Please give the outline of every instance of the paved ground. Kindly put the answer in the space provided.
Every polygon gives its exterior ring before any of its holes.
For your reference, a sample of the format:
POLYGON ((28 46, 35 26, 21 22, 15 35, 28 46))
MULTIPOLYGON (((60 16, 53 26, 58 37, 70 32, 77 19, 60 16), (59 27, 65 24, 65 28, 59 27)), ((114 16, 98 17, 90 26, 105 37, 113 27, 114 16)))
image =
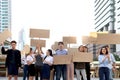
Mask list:
MULTIPOLYGON (((7 78, 5 77, 0 77, 0 80, 7 80, 7 78)), ((100 80, 97 78, 91 78, 91 80, 100 80)), ((22 76, 21 78, 20 76, 18 80, 23 80, 22 76)), ((119 78, 114 78, 114 80, 120 80, 120 78, 118 79, 119 78)), ((75 77, 74 80, 76 80, 75 77)), ((13 78, 12 80, 14 80, 13 78)), ((62 79, 61 78, 61 80, 62 80, 62 79)))

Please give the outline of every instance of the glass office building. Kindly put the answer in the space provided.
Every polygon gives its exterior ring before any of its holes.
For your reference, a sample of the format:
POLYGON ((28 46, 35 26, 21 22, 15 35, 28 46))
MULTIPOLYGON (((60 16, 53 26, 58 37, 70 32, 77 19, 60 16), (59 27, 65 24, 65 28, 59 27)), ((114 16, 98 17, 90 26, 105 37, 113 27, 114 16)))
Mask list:
POLYGON ((5 31, 3 30, 7 29, 11 30, 11 0, 0 0, 0 32, 5 31))

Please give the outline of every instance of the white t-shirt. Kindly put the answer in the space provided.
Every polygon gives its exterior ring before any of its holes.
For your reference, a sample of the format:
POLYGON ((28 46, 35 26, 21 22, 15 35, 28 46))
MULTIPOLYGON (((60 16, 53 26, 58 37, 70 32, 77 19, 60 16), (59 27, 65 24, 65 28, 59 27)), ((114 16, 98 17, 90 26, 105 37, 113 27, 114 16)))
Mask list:
MULTIPOLYGON (((26 61, 27 59, 27 63, 28 61, 31 62, 34 60, 35 56, 33 53, 32 55, 28 55, 26 61)), ((35 62, 31 63, 34 64, 35 64, 35 62)))
MULTIPOLYGON (((45 61, 50 62, 52 65, 53 63, 53 57, 51 56, 47 56, 45 59, 45 61)), ((43 63, 45 63, 44 61, 43 63)))
POLYGON ((21 60, 22 64, 27 65, 27 58, 24 54, 22 57, 21 55, 21 58, 22 62, 21 60))

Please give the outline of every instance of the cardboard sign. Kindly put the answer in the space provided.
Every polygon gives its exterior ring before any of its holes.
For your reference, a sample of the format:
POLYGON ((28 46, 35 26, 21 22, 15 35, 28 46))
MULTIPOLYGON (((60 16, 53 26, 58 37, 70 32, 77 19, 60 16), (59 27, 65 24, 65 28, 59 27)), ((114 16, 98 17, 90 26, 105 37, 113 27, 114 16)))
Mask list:
POLYGON ((73 54, 78 53, 78 48, 68 48, 68 54, 72 55, 73 54))
POLYGON ((11 32, 8 30, 4 30, 0 35, 0 42, 3 42, 10 37, 11 37, 11 32))
POLYGON ((85 44, 91 44, 94 43, 92 44, 96 43, 96 41, 97 39, 93 37, 89 36, 82 36, 82 43, 85 44))
POLYGON ((90 36, 96 38, 97 38, 98 34, 108 34, 108 31, 103 31, 105 32, 90 32, 90 36))
POLYGON ((63 42, 67 43, 68 44, 76 43, 76 37, 68 36, 69 37, 65 36, 67 37, 63 37, 63 42))
POLYGON ((110 33, 108 34, 98 34, 97 40, 96 44, 120 44, 120 34, 114 34, 110 33))
POLYGON ((71 64, 72 60, 72 56, 70 55, 55 55, 53 56, 54 62, 53 64, 55 65, 66 64, 71 64))
POLYGON ((93 54, 91 53, 81 52, 77 52, 79 53, 74 53, 73 56, 73 62, 92 62, 93 60, 93 54))
POLYGON ((49 38, 50 30, 38 29, 30 29, 30 37, 33 38, 49 38))
POLYGON ((46 42, 47 41, 43 40, 31 39, 31 46, 41 45, 39 46, 44 47, 46 46, 46 42))

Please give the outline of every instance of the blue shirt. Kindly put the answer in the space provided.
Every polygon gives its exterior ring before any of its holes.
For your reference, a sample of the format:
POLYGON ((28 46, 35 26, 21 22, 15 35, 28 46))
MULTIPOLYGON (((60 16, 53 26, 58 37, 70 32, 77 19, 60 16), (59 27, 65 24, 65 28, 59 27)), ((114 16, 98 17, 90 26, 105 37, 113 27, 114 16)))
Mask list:
POLYGON ((113 63, 117 62, 116 61, 112 53, 108 53, 110 54, 110 59, 111 61, 109 65, 109 69, 112 69, 113 67, 113 65, 112 67, 113 63))
POLYGON ((109 69, 109 64, 111 64, 109 60, 108 59, 107 57, 103 62, 103 60, 105 57, 105 55, 99 55, 98 58, 99 63, 99 67, 108 67, 109 69))
POLYGON ((62 50, 57 50, 56 53, 58 55, 67 55, 68 52, 64 49, 62 50))

